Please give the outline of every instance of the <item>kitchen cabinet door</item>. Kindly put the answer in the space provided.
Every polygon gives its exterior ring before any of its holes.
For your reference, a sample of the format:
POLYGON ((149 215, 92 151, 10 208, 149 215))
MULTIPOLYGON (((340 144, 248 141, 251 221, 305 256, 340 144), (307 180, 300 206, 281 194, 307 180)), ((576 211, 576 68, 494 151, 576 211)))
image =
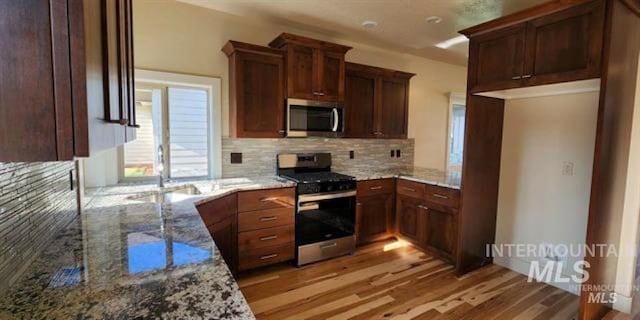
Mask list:
POLYGON ((517 25, 472 38, 469 45, 469 86, 472 93, 502 89, 516 88, 522 86, 522 79, 524 64, 524 58, 526 27, 526 23, 522 23, 517 25))
POLYGON ((230 94, 230 133, 233 137, 246 138, 277 138, 284 137, 285 131, 284 68, 284 57, 282 51, 235 41, 229 41, 222 50, 229 56, 230 94))
POLYGON ((397 198, 396 211, 396 225, 399 236, 421 247, 423 247, 425 243, 427 227, 426 213, 424 209, 423 201, 419 199, 399 195, 397 198))
POLYGON ((293 98, 313 100, 317 98, 317 67, 315 67, 317 58, 317 54, 313 48, 296 45, 289 45, 287 48, 287 84, 288 98, 293 98))
POLYGON ((426 242, 427 246, 438 253, 443 257, 450 260, 454 260, 454 252, 456 244, 457 234, 457 212, 447 212, 447 210, 443 210, 436 205, 431 205, 427 202, 426 206, 427 218, 427 235, 426 242))
POLYGON ((341 53, 317 50, 318 63, 317 82, 319 88, 318 93, 319 100, 328 101, 344 101, 345 83, 345 55, 341 53))
POLYGON ((73 158, 73 114, 70 69, 69 32, 66 0, 54 0, 48 1, 29 0, 25 1, 0 1, 0 42, 2 46, 0 53, 0 63, 2 67, 0 75, 0 162, 69 160, 73 158))
POLYGON ((237 195, 233 194, 227 196, 209 201, 198 205, 197 209, 200 215, 222 256, 232 272, 236 272, 237 264, 238 228, 237 217, 237 195))
POLYGON ((406 138, 408 125, 408 105, 409 81, 401 78, 383 77, 379 79, 379 103, 377 119, 377 125, 378 129, 375 134, 378 136, 386 138, 406 138))
POLYGON ((362 197, 358 197, 357 207, 358 227, 357 239, 358 244, 362 244, 390 237, 391 220, 394 214, 394 195, 391 193, 362 197))
POLYGON ((234 274, 236 271, 237 251, 238 235, 236 217, 235 215, 229 216, 220 221, 206 227, 214 240, 216 246, 226 263, 234 274))
POLYGON ((588 3, 530 21, 527 25, 527 38, 524 77, 526 85, 538 85, 595 78, 600 76, 605 13, 603 1, 593 1, 588 3))
POLYGON ((352 70, 347 66, 345 92, 345 110, 346 114, 345 129, 345 136, 351 138, 374 138, 375 114, 376 75, 374 74, 352 70))

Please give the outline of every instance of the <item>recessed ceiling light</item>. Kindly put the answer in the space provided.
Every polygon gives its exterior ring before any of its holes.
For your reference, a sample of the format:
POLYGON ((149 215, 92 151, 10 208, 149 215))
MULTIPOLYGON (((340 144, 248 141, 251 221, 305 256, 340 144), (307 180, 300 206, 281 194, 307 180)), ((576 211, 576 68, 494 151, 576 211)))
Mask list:
POLYGON ((451 47, 468 41, 467 37, 463 35, 462 35, 446 40, 435 45, 436 47, 444 49, 447 49, 451 47))
POLYGON ((375 21, 367 20, 365 21, 363 21, 361 25, 365 28, 367 29, 371 29, 376 27, 379 24, 375 21))
POLYGON ((426 22, 433 24, 437 24, 443 21, 444 20, 440 17, 438 16, 430 16, 430 17, 425 18, 426 22))

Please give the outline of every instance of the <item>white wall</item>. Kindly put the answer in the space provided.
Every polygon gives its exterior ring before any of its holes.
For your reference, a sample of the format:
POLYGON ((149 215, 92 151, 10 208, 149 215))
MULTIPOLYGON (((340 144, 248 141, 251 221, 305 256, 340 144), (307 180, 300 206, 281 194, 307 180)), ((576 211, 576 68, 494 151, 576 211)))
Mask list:
POLYGON ((119 179, 118 165, 119 161, 119 154, 117 148, 103 151, 93 154, 88 158, 82 159, 83 165, 84 181, 85 187, 90 188, 117 184, 119 179))
POLYGON ((257 44, 265 45, 282 32, 289 32, 343 44, 354 47, 347 55, 347 61, 368 64, 410 72, 418 74, 411 80, 409 122, 409 136, 416 139, 415 163, 420 166, 444 169, 448 112, 448 92, 466 92, 466 68, 356 43, 334 38, 330 35, 295 29, 286 26, 248 19, 169 0, 160 1, 150 0, 134 0, 135 63, 138 68, 218 77, 222 78, 223 128, 222 135, 227 137, 229 132, 228 113, 228 58, 220 51, 224 44, 230 39, 257 44))
MULTIPOLYGON (((505 105, 505 112, 497 222, 496 244, 581 244, 585 243, 595 138, 598 103, 598 93, 587 93, 523 99, 508 100, 505 105), (564 162, 574 163, 574 176, 562 175, 564 162)), ((529 269, 529 262, 535 259, 503 258, 495 258, 496 263, 527 274, 529 269)), ((571 265, 578 259, 566 258, 563 275, 573 275, 571 265)))

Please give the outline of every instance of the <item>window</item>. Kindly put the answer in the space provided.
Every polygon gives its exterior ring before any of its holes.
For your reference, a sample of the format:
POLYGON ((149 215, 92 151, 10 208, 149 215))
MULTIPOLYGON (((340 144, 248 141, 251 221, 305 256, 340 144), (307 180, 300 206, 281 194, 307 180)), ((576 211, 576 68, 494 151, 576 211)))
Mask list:
POLYGON ((140 126, 135 140, 124 145, 120 153, 121 165, 120 175, 123 180, 154 179, 161 171, 165 178, 171 179, 205 177, 219 177, 221 164, 217 159, 221 158, 220 115, 220 79, 143 70, 136 70, 136 109, 140 126))
POLYGON ((466 104, 464 95, 452 93, 450 96, 449 119, 449 131, 447 149, 448 147, 447 158, 447 169, 450 171, 461 171, 463 158, 464 139, 465 119, 466 104))
POLYGON ((209 171, 208 148, 208 128, 207 95, 206 91, 200 89, 178 88, 168 88, 169 101, 168 105, 169 113, 168 121, 169 125, 169 162, 170 178, 198 177, 207 176, 209 171))
POLYGON ((207 91, 199 88, 175 87, 170 86, 164 87, 150 86, 143 83, 138 83, 136 91, 136 104, 140 127, 137 133, 137 139, 124 146, 124 178, 140 178, 157 176, 161 168, 166 178, 180 178, 205 177, 209 175, 209 119, 207 91), (163 104, 162 97, 167 97, 167 102, 163 104))

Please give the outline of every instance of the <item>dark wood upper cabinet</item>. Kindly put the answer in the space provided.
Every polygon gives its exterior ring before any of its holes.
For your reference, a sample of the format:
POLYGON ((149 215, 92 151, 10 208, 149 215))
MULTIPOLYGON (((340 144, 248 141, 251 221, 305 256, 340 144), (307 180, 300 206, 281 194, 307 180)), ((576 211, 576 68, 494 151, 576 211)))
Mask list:
POLYGON ((69 58, 69 31, 67 13, 67 1, 37 1, 0 1, 0 42, 2 46, 0 53, 0 63, 2 67, 0 75, 0 162, 25 161, 39 161, 71 159, 74 153, 73 144, 73 125, 70 121, 73 112, 69 58))
POLYGON ((345 93, 345 113, 346 117, 345 124, 345 136, 352 138, 371 138, 375 137, 375 133, 376 119, 375 115, 376 109, 376 91, 377 75, 374 73, 348 68, 351 64, 347 62, 347 70, 345 80, 346 84, 345 93))
MULTIPOLYGON (((118 98, 107 115, 103 97, 111 95, 104 92, 105 87, 94 83, 104 81, 101 77, 103 68, 114 74, 113 81, 120 82, 118 75, 128 71, 114 61, 101 59, 105 56, 129 56, 128 65, 133 68, 133 55, 127 55, 132 46, 122 48, 118 46, 118 39, 131 31, 131 0, 105 1, 58 0, 42 1, 0 1, 0 41, 5 49, 0 51, 0 62, 3 66, 0 79, 0 162, 72 160, 76 156, 88 156, 94 150, 92 114, 88 108, 98 108, 102 119, 117 119, 124 142, 125 130, 121 125, 120 118, 129 118, 126 107, 134 105, 121 99, 124 92, 114 91, 118 98), (109 23, 106 30, 107 15, 123 23, 109 23), (113 63, 114 68, 105 68, 104 62, 113 63), (99 44, 97 48, 90 46, 96 38, 99 44), (92 70, 100 69, 97 80, 92 70), (100 57, 96 66, 95 55, 100 57), (106 41, 106 36, 115 40, 106 41)), ((103 121, 100 125, 112 125, 103 121)), ((133 90, 132 85, 125 90, 133 90)))
POLYGON ((538 85, 600 77, 604 24, 604 1, 595 1, 530 21, 527 25, 527 44, 523 77, 527 85, 538 85))
POLYGON ((270 47, 284 50, 286 57, 286 76, 287 98, 292 98, 338 102, 344 101, 345 73, 345 53, 352 48, 349 47, 286 33, 283 33, 270 43, 270 47))
POLYGON ((302 46, 293 45, 286 47, 287 65, 287 96, 290 97, 304 99, 314 99, 318 97, 314 94, 317 91, 315 87, 316 79, 316 75, 314 72, 314 64, 315 58, 314 49, 312 48, 302 46))
POLYGON ((317 83, 319 83, 318 92, 322 93, 319 97, 320 100, 329 101, 344 101, 345 83, 345 56, 343 53, 318 50, 320 64, 317 83))
POLYGON ((345 96, 346 122, 346 137, 353 138, 407 138, 408 116, 409 84, 410 79, 415 74, 352 63, 346 63, 346 92, 345 96))
POLYGON ((499 89, 515 88, 521 86, 521 78, 523 73, 526 31, 526 24, 520 24, 509 28, 474 38, 470 41, 469 80, 474 91, 487 91, 499 89))
POLYGON ((492 28, 488 30, 481 30, 475 27, 460 32, 470 37, 469 54, 469 80, 470 92, 475 93, 580 80, 600 77, 604 26, 604 1, 592 1, 553 13, 501 28, 492 28))
MULTIPOLYGON (((283 137, 285 132, 284 117, 285 113, 284 84, 284 56, 280 50, 234 41, 229 41, 222 50, 226 53, 229 58, 230 90, 230 133, 234 137, 275 138, 283 137)), ((301 61, 300 71, 306 70, 305 63, 301 61)))
POLYGON ((377 120, 378 129, 377 134, 385 138, 406 138, 408 129, 408 114, 409 80, 405 78, 387 76, 380 79, 380 101, 377 120))

